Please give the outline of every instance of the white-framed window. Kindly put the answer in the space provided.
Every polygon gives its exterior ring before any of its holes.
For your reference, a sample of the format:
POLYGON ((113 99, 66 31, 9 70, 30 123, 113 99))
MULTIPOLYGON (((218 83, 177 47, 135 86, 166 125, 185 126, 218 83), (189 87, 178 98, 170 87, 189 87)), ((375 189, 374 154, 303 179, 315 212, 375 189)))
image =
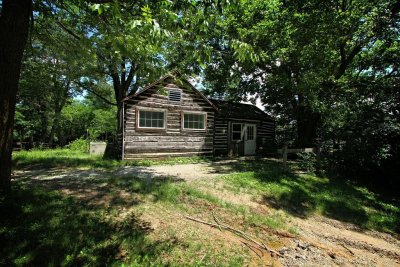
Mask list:
POLYGON ((232 132, 231 139, 233 141, 241 141, 242 139, 242 129, 243 125, 240 123, 232 123, 232 127, 231 134, 232 132))
POLYGON ((207 113, 203 112, 183 112, 182 115, 182 126, 183 130, 205 130, 206 128, 207 113))
POLYGON ((166 127, 166 111, 165 109, 143 108, 138 108, 137 111, 137 128, 140 129, 165 129, 166 127))
POLYGON ((168 92, 168 98, 170 102, 180 103, 182 98, 182 90, 180 89, 169 89, 168 92))

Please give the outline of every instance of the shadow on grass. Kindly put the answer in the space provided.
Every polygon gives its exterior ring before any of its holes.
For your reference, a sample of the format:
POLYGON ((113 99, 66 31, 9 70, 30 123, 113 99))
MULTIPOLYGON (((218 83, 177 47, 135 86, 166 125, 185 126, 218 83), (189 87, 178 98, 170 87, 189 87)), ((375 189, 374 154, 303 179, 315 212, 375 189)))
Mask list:
POLYGON ((75 170, 51 169, 31 170, 26 172, 18 173, 14 178, 15 181, 22 184, 27 184, 30 186, 39 186, 51 190, 56 190, 61 192, 65 195, 69 195, 82 200, 89 204, 100 206, 117 208, 119 207, 136 205, 141 203, 141 198, 145 195, 152 195, 154 200, 170 197, 177 197, 178 192, 174 193, 173 190, 177 188, 174 184, 185 180, 175 177, 163 176, 153 169, 144 167, 135 167, 133 168, 122 168, 115 171, 100 169, 75 170))
POLYGON ((364 228, 376 229, 382 231, 400 233, 400 208, 399 204, 371 192, 363 188, 355 186, 347 181, 336 178, 323 178, 309 174, 298 175, 288 168, 284 168, 280 162, 262 159, 258 160, 237 162, 230 165, 232 170, 239 172, 230 179, 232 183, 241 188, 252 188, 257 190, 262 193, 264 203, 277 209, 283 209, 295 216, 305 218, 317 212, 325 216, 345 222, 349 222, 364 228))
POLYGON ((133 213, 122 220, 111 220, 109 214, 110 210, 105 209, 101 206, 89 205, 85 202, 69 197, 65 197, 53 191, 36 186, 26 186, 18 184, 14 184, 12 192, 0 198, 0 213, 2 218, 0 222, 0 266, 105 266, 120 262, 128 262, 140 265, 158 262, 161 251, 169 250, 175 241, 169 241, 152 243, 146 237, 150 229, 133 213))

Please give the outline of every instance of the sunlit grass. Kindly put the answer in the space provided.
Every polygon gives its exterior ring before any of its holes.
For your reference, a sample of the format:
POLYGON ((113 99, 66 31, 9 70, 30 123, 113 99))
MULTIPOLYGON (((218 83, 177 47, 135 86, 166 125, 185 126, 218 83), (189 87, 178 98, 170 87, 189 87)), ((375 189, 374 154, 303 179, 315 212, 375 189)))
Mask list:
MULTIPOLYGON (((223 180, 229 183, 233 191, 248 192, 262 196, 266 204, 278 209, 282 209, 296 216, 305 217, 315 214, 318 214, 343 221, 354 223, 364 228, 394 233, 400 231, 399 227, 400 223, 400 206, 391 201, 362 187, 355 185, 348 181, 336 178, 319 177, 313 174, 303 174, 297 175, 282 167, 276 162, 266 161, 262 163, 254 163, 253 170, 224 176, 223 180)), ((244 169, 248 170, 250 168, 245 165, 244 169)))
MULTIPOLYGON (((128 161, 110 160, 67 149, 46 150, 21 151, 14 154, 15 168, 48 168, 52 167, 69 168, 77 167, 106 169, 102 179, 86 180, 87 183, 105 183, 109 191, 104 192, 115 197, 121 189, 138 199, 132 208, 136 211, 123 220, 117 219, 121 212, 114 202, 108 207, 91 205, 87 202, 64 196, 52 190, 15 182, 11 194, 0 199, 0 213, 5 219, 0 222, 0 256, 0 265, 14 266, 31 265, 42 265, 93 266, 97 265, 130 266, 179 266, 184 263, 188 266, 240 266, 248 260, 248 255, 238 252, 211 249, 216 244, 204 243, 195 236, 185 236, 184 240, 176 237, 182 231, 171 223, 161 237, 149 238, 149 234, 136 223, 142 212, 155 207, 171 214, 185 214, 212 222, 211 212, 215 212, 224 222, 242 230, 257 235, 265 228, 281 230, 296 234, 298 230, 290 224, 290 216, 307 217, 317 214, 355 224, 367 229, 374 229, 391 233, 400 232, 400 209, 398 203, 389 200, 363 187, 357 186, 348 181, 318 176, 314 174, 296 174, 289 168, 284 168, 278 161, 268 160, 240 161, 231 163, 228 173, 209 181, 187 183, 173 177, 155 177, 151 179, 113 175, 108 169, 129 165, 146 166, 158 164, 177 164, 203 162, 210 159, 198 158, 176 158, 160 160, 128 161), (246 194, 252 199, 271 208, 263 210, 255 209, 245 203, 233 202, 224 197, 225 193, 233 195, 246 194)), ((195 232, 195 227, 187 232, 195 232)))
POLYGON ((42 150, 34 149, 27 151, 18 151, 13 153, 13 161, 16 168, 40 168, 63 167, 103 168, 114 168, 124 166, 141 166, 164 165, 169 165, 194 163, 210 161, 210 158, 202 157, 176 157, 157 159, 124 160, 106 159, 100 156, 89 155, 89 153, 67 149, 52 149, 42 150))

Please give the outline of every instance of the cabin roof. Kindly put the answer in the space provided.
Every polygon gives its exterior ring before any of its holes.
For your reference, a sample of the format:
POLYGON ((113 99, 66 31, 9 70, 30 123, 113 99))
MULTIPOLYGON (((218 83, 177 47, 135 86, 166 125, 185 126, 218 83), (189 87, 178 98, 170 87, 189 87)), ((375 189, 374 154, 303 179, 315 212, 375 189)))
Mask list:
POLYGON ((272 117, 254 105, 227 101, 221 100, 210 99, 211 102, 218 108, 219 112, 219 116, 225 118, 229 119, 230 118, 235 119, 252 120, 275 121, 272 117))
POLYGON ((134 94, 129 95, 124 99, 122 100, 123 102, 127 100, 135 97, 141 94, 151 88, 163 82, 165 79, 170 78, 174 78, 179 77, 179 79, 185 82, 190 88, 191 89, 201 97, 208 103, 216 110, 218 110, 216 106, 206 97, 189 82, 178 70, 175 71, 163 76, 154 82, 149 84, 146 86, 140 91, 134 94))

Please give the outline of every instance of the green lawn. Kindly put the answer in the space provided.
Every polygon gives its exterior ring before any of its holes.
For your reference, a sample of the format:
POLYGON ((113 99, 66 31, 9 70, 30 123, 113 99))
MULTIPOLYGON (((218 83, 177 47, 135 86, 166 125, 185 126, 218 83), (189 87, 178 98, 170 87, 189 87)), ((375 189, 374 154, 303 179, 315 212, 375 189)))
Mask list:
MULTIPOLYGON (((275 160, 238 161, 229 164, 229 171, 223 172, 215 179, 189 183, 178 181, 173 177, 147 180, 131 176, 126 177, 113 176, 111 170, 127 165, 173 164, 212 161, 202 158, 179 158, 162 160, 128 161, 105 160, 65 149, 22 152, 14 153, 15 169, 65 168, 70 171, 80 167, 92 169, 104 174, 105 179, 85 181, 82 185, 83 189, 96 184, 106 184, 101 195, 112 199, 110 206, 94 205, 85 199, 64 195, 57 191, 37 185, 14 181, 12 193, 0 198, 0 213, 3 218, 0 222, 0 266, 25 266, 29 265, 50 266, 94 266, 101 265, 122 266, 179 266, 183 264, 193 266, 239 266, 249 264, 250 254, 239 247, 226 242, 224 238, 209 234, 210 229, 178 218, 183 214, 212 221, 211 211, 215 212, 225 223, 261 238, 265 237, 260 229, 267 228, 296 234, 298 230, 290 225, 290 216, 303 218, 318 215, 353 223, 362 228, 399 234, 400 210, 398 201, 390 200, 344 180, 319 177, 313 174, 298 174, 289 168, 285 168, 275 160), (267 211, 255 210, 244 203, 233 202, 227 195, 234 196, 244 194, 261 203, 267 211), (118 195, 122 189, 134 200, 128 203, 118 195), (163 222, 159 228, 153 230, 142 225, 151 224, 157 221, 163 222), (130 212, 128 216, 120 217, 126 210, 130 212)), ((277 241, 269 238, 265 243, 277 241)))
POLYGON ((92 156, 85 152, 66 149, 50 149, 46 150, 41 150, 19 151, 13 153, 13 161, 16 168, 27 168, 34 169, 60 167, 69 167, 104 168, 109 168, 107 169, 123 166, 146 166, 168 164, 180 164, 210 161, 210 159, 205 157, 184 157, 160 159, 156 160, 151 159, 137 160, 122 161, 110 159, 104 159, 99 156, 92 156))
POLYGON ((121 248, 121 241, 129 240, 129 249, 138 257, 132 260, 142 262, 148 260, 139 256, 147 248, 146 254, 149 260, 158 246, 148 246, 144 232, 134 224, 127 222, 116 222, 105 218, 105 210, 88 206, 71 198, 64 197, 57 193, 35 187, 27 187, 16 185, 13 189, 13 195, 1 199, 1 213, 3 217, 0 228, 1 250, 0 266, 45 266, 59 266, 106 265, 117 262, 116 258, 121 248))

